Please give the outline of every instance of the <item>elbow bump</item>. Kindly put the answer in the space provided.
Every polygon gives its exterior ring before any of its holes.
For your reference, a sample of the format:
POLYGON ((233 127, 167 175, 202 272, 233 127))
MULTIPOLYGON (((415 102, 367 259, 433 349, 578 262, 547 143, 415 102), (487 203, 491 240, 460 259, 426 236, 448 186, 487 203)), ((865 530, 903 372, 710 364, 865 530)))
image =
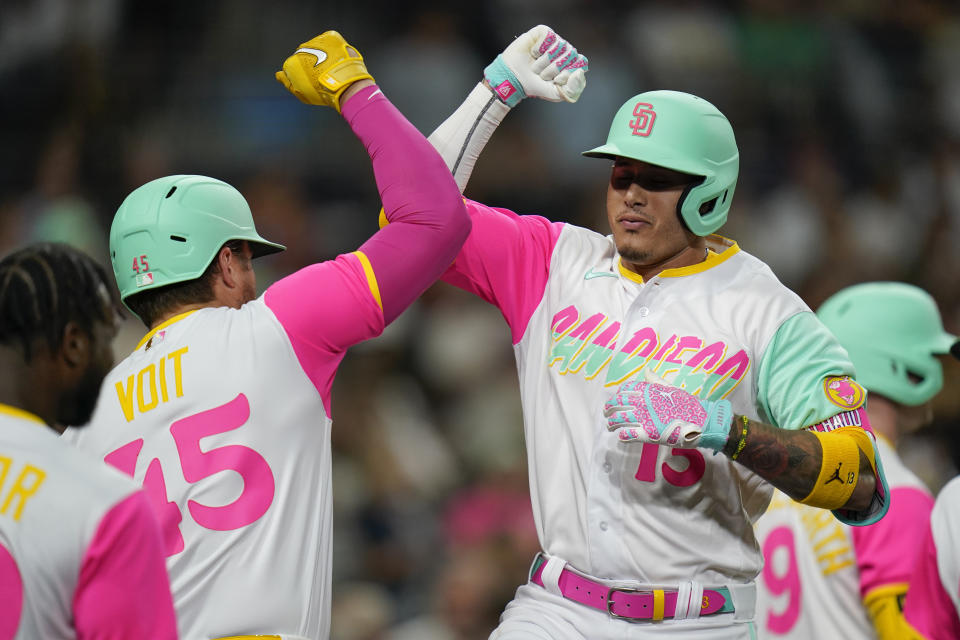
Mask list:
POLYGON ((451 203, 447 210, 447 214, 442 218, 448 223, 444 225, 451 242, 462 244, 469 235, 472 228, 472 219, 467 210, 462 197, 458 194, 456 201, 451 203))
POLYGON ((459 206, 458 204, 460 223, 459 227, 461 232, 462 240, 466 240, 472 229, 472 219, 467 210, 461 198, 458 200, 459 206))

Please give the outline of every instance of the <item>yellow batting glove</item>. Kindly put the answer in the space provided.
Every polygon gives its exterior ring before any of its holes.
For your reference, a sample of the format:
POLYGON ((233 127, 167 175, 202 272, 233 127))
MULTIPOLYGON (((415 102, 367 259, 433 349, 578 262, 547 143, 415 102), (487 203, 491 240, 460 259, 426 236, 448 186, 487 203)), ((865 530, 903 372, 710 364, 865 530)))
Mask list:
POLYGON ((366 79, 374 80, 366 68, 360 53, 345 41, 337 31, 327 31, 301 45, 283 64, 283 70, 276 72, 276 77, 293 95, 306 104, 332 106, 340 113, 340 96, 350 85, 359 80, 366 79))

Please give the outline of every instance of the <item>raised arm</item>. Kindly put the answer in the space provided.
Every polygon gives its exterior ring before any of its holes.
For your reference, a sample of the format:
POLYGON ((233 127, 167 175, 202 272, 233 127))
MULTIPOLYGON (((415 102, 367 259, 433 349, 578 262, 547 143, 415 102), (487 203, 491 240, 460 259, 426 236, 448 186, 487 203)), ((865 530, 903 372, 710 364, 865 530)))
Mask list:
POLYGON ((462 105, 430 135, 429 141, 440 153, 454 177, 460 190, 465 189, 478 157, 496 129, 510 110, 526 97, 533 97, 555 102, 576 102, 585 87, 589 60, 546 25, 538 25, 515 39, 484 71, 484 80, 476 85, 462 105))
MULTIPOLYGON (((576 102, 586 84, 587 59, 549 27, 538 25, 515 39, 484 71, 484 80, 475 87, 461 106, 430 136, 429 141, 440 153, 461 190, 465 188, 480 153, 506 114, 524 98, 533 97, 555 102, 576 102)), ((539 302, 546 285, 552 252, 563 226, 538 216, 520 215, 473 202, 467 202, 474 228, 454 264, 442 279, 477 295, 500 309, 508 323, 515 343, 522 337, 531 314, 539 302)))
POLYGON ((375 335, 377 322, 364 313, 371 300, 382 311, 382 324, 389 323, 439 277, 455 257, 470 229, 470 221, 458 190, 439 154, 387 99, 373 81, 359 53, 336 32, 329 31, 301 45, 277 74, 278 80, 299 99, 307 104, 332 106, 339 111, 370 154, 377 186, 390 223, 353 253, 320 265, 313 265, 272 286, 266 300, 290 332, 315 336, 324 333, 323 342, 333 351, 375 335), (330 306, 339 302, 339 314, 330 314, 330 306), (365 285, 356 290, 357 281, 365 285))

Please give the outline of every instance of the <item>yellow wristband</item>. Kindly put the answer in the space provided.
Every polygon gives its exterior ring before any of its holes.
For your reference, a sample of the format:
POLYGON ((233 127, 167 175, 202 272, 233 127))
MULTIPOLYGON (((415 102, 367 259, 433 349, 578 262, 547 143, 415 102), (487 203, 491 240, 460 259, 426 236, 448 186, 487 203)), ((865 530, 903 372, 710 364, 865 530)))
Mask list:
POLYGON ((877 471, 876 453, 872 441, 871 436, 861 427, 852 426, 850 427, 844 427, 837 429, 831 433, 838 434, 842 434, 854 440, 859 448, 865 455, 869 461, 872 469, 875 475, 879 475, 877 471))
POLYGON ((746 444, 748 422, 749 421, 746 415, 741 415, 742 427, 740 439, 734 452, 731 456, 731 460, 736 460, 742 451, 746 444))
POLYGON ((858 482, 860 462, 859 449, 856 441, 848 434, 835 431, 826 433, 810 432, 819 439, 822 450, 822 466, 813 489, 807 497, 800 501, 803 504, 833 510, 841 508, 849 499, 858 482))

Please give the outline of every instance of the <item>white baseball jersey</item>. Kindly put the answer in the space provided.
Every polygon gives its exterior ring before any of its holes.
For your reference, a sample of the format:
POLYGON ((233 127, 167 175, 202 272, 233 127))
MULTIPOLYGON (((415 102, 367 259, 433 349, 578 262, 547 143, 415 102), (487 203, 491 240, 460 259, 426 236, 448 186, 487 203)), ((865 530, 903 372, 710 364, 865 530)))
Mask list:
POLYGON ((135 351, 107 375, 93 420, 87 428, 69 429, 65 435, 141 482, 160 516, 168 556, 167 564, 182 637, 193 640, 255 633, 324 638, 329 634, 331 534, 330 386, 346 347, 383 331, 383 318, 356 253, 312 266, 274 284, 264 295, 240 308, 206 308, 178 316, 150 331, 135 351))
POLYGON ((811 638, 841 637, 847 640, 874 639, 877 635, 864 604, 864 600, 885 590, 903 591, 913 571, 915 551, 923 542, 933 499, 928 489, 904 464, 888 441, 878 437, 878 446, 891 493, 890 507, 883 519, 869 526, 851 527, 837 521, 828 512, 798 503, 777 490, 767 511, 757 523, 756 532, 765 560, 758 584, 757 622, 765 637, 804 640, 811 638))
POLYGON ((137 638, 176 639, 176 624, 157 523, 147 501, 134 482, 85 453, 72 449, 35 415, 0 404, 0 640, 49 640, 95 638, 137 638))
POLYGON ((765 265, 729 241, 713 236, 707 261, 690 267, 669 269, 645 282, 622 266, 611 237, 534 216, 523 216, 467 201, 473 220, 472 234, 444 279, 479 295, 499 307, 511 329, 519 371, 534 516, 542 548, 582 572, 601 579, 667 585, 690 579, 708 585, 750 582, 761 569, 762 560, 751 526, 768 505, 773 487, 726 457, 701 450, 622 442, 607 429, 601 408, 620 383, 648 371, 699 396, 730 399, 735 411, 788 429, 812 425, 846 408, 826 390, 825 380, 853 372, 845 353, 797 296, 783 287, 765 265))
POLYGON ((909 624, 929 640, 954 640, 960 637, 960 476, 948 482, 938 494, 929 519, 929 527, 915 560, 915 570, 911 578, 904 606, 904 615, 909 624))

